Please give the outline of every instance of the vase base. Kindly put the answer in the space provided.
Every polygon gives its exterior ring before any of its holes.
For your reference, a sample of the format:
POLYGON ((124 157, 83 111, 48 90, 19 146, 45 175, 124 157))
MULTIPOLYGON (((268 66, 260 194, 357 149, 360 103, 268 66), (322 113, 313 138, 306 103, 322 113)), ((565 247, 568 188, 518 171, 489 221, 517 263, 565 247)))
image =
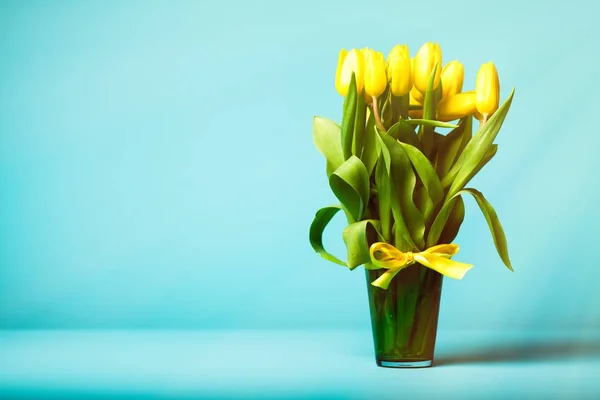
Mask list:
POLYGON ((421 368, 430 367, 432 364, 432 360, 411 360, 395 361, 377 360, 377 365, 381 367, 394 368, 421 368))

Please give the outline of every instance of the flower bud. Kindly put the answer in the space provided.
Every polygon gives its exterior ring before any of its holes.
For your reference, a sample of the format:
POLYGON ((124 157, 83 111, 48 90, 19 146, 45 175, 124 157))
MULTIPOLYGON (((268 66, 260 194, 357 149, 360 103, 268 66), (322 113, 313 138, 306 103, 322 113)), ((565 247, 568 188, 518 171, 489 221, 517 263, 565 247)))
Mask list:
POLYGON ((476 93, 476 107, 478 112, 482 114, 485 118, 497 110, 499 103, 499 77, 495 65, 491 62, 482 65, 478 72, 476 79, 475 91, 476 93))
POLYGON ((437 65, 437 69, 435 75, 433 89, 436 89, 440 82, 441 73, 442 55, 439 44, 428 42, 421 47, 414 58, 413 71, 413 82, 415 86, 422 94, 426 92, 431 74, 435 66, 437 65))
POLYGON ((402 96, 410 92, 412 85, 412 80, 411 61, 409 51, 407 45, 398 45, 393 48, 388 57, 387 68, 387 76, 390 83, 390 90, 394 96, 402 96))
POLYGON ((366 94, 370 97, 378 97, 384 92, 387 84, 385 60, 382 53, 369 49, 364 50, 365 58, 365 66, 364 85, 366 94))
POLYGON ((343 48, 340 52, 338 60, 338 67, 336 73, 336 88, 341 95, 345 97, 347 95, 351 81, 352 73, 355 74, 357 92, 360 94, 363 90, 364 74, 364 58, 362 52, 355 49, 353 49, 348 53, 343 48))
POLYGON ((456 94, 440 101, 437 108, 437 119, 440 121, 450 121, 465 117, 466 116, 474 114, 476 111, 476 93, 472 91, 456 94))
POLYGON ((441 74, 441 78, 443 95, 442 98, 448 98, 462 91, 464 76, 464 66, 460 62, 455 60, 450 62, 443 67, 441 74))

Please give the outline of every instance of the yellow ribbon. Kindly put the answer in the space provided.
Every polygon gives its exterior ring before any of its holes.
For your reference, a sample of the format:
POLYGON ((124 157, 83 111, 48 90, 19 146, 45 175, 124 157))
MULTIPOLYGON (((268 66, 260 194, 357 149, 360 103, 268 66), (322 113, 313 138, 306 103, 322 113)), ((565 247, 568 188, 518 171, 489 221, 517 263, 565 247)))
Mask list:
POLYGON ((370 255, 372 263, 375 267, 374 269, 379 269, 384 268, 388 270, 372 283, 372 284, 383 289, 387 289, 393 277, 401 270, 417 262, 442 274, 448 277, 456 279, 462 279, 467 271, 474 267, 472 265, 451 260, 450 258, 458 252, 459 246, 455 244, 443 244, 434 246, 424 251, 416 253, 410 252, 403 252, 388 243, 378 242, 370 246, 370 255))

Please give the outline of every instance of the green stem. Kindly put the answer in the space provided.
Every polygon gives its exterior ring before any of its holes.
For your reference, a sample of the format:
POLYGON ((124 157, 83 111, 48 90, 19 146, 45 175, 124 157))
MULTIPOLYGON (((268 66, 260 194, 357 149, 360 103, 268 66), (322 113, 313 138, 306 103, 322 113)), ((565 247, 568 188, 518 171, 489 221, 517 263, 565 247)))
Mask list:
POLYGON ((419 292, 419 274, 420 270, 416 264, 404 270, 401 276, 398 276, 394 279, 402 279, 402 282, 398 282, 397 286, 398 290, 397 294, 398 300, 398 322, 399 326, 398 333, 398 346, 404 355, 410 355, 411 352, 409 346, 412 329, 413 331, 416 314, 416 305, 419 292))
POLYGON ((381 121, 379 110, 378 100, 377 97, 373 97, 373 101, 372 105, 373 113, 376 123, 377 128, 384 133, 386 130, 384 126, 381 121))

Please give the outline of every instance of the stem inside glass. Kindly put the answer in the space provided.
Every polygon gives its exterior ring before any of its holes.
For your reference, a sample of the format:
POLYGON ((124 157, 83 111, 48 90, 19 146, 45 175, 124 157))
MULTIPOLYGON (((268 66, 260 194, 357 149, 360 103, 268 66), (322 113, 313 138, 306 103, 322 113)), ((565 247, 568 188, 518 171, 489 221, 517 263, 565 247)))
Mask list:
POLYGON ((381 366, 402 367, 430 366, 433 360, 439 311, 442 281, 442 275, 417 263, 397 273, 386 291, 370 284, 386 270, 366 270, 369 302, 376 358, 377 364, 381 366))

